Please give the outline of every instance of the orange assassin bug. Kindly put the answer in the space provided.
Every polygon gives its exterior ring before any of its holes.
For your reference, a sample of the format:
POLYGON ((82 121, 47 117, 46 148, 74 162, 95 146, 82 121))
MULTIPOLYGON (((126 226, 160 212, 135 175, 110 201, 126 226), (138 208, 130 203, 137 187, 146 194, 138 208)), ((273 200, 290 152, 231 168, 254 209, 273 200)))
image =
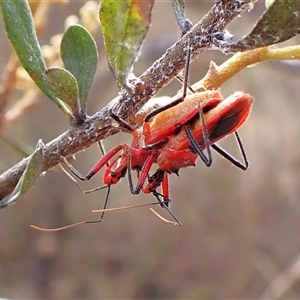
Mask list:
POLYGON ((124 144, 118 145, 103 156, 87 175, 83 176, 76 170, 63 158, 62 159, 71 173, 81 180, 89 180, 108 163, 103 176, 103 183, 108 186, 115 184, 125 175, 128 169, 130 192, 137 195, 141 190, 146 193, 153 193, 161 204, 166 208, 169 200, 168 173, 177 173, 179 169, 183 167, 194 166, 198 155, 208 167, 212 161, 210 146, 235 165, 244 170, 249 166, 239 135, 235 133, 246 165, 242 164, 214 143, 237 130, 246 120, 250 112, 253 100, 250 95, 238 92, 229 97, 224 99, 219 91, 205 91, 192 94, 186 96, 190 51, 189 49, 188 54, 185 74, 186 78, 182 97, 149 113, 145 118, 143 126, 136 129, 113 113, 111 115, 123 129, 131 132, 133 140, 130 145, 124 144), (135 188, 133 184, 131 170, 138 170, 138 181, 135 188), (149 176, 150 168, 154 163, 158 163, 158 169, 153 175, 149 176), (162 186, 162 195, 155 190, 162 186), (208 152, 208 157, 202 152, 205 148, 208 152), (148 183, 144 188, 143 186, 148 177, 148 183), (159 196, 163 196, 163 203, 159 196), (121 155, 116 157, 121 150, 121 155))
POLYGON ((207 131, 210 146, 220 154, 242 170, 246 170, 248 166, 248 161, 239 136, 236 131, 245 121, 249 114, 253 100, 252 96, 240 92, 236 92, 203 115, 206 129, 204 129, 199 119, 193 120, 184 125, 176 136, 172 137, 160 151, 160 156, 159 154, 155 162, 159 165, 159 169, 148 179, 149 184, 141 190, 146 193, 155 192, 162 182, 163 197, 169 198, 167 173, 177 173, 180 168, 190 166, 195 166, 195 161, 199 155, 207 166, 211 166, 212 158, 209 150, 207 159, 203 152, 205 148, 209 149, 205 142, 205 131, 207 131), (245 163, 243 165, 224 150, 213 143, 234 132, 245 163))
MULTIPOLYGON (((205 148, 210 151, 210 146, 241 169, 246 169, 248 165, 243 149, 242 152, 246 164, 244 165, 234 159, 222 149, 213 143, 236 131, 246 120, 250 112, 253 99, 250 95, 241 92, 237 92, 224 100, 219 91, 207 91, 188 95, 182 103, 195 101, 196 105, 200 107, 203 112, 202 119, 198 117, 199 113, 199 107, 197 114, 187 121, 175 122, 170 127, 171 135, 168 131, 163 134, 159 131, 157 131, 163 141, 159 142, 155 141, 152 145, 143 145, 143 132, 144 128, 135 129, 125 122, 114 115, 111 116, 123 127, 131 131, 133 138, 131 145, 123 144, 117 146, 108 152, 95 166, 86 176, 82 176, 72 166, 67 163, 69 170, 77 177, 82 180, 88 180, 92 177, 107 164, 113 158, 115 159, 109 164, 104 173, 103 178, 104 183, 109 186, 118 182, 121 178, 125 176, 128 169, 130 190, 134 194, 140 193, 141 188, 144 193, 154 193, 159 200, 156 190, 162 183, 163 193, 163 198, 168 199, 168 193, 167 173, 177 173, 180 168, 191 166, 195 166, 195 161, 199 155, 208 167, 212 163, 211 153, 207 159, 203 152, 205 148), (149 182, 147 186, 143 188, 151 167, 154 163, 158 163, 158 169, 153 176, 149 177, 149 182), (135 170, 139 171, 138 183, 134 189, 131 176, 131 170, 135 170), (122 149, 122 156, 114 158, 122 149), (116 163, 118 163, 117 167, 113 169, 116 163)), ((152 123, 157 125, 156 118, 161 118, 162 111, 150 121, 150 130, 152 123)), ((240 146, 242 145, 237 133, 236 135, 240 146)), ((163 111, 173 110, 176 106, 163 111)))

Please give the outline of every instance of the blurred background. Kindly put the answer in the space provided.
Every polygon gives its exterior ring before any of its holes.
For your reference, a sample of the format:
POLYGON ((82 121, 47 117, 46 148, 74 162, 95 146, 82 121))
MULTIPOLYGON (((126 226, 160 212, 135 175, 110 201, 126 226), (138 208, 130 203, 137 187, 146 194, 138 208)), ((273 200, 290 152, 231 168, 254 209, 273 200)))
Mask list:
MULTIPOLYGON (((191 299, 296 299, 300 298, 300 108, 299 100, 300 86, 300 65, 268 62, 244 70, 225 84, 221 89, 225 97, 238 90, 252 94, 256 98, 251 116, 240 131, 251 165, 245 173, 214 153, 213 167, 207 169, 199 160, 197 168, 182 169, 179 177, 171 175, 172 210, 184 225, 180 228, 163 222, 147 208, 143 208, 107 213, 104 222, 94 225, 85 225, 55 233, 45 233, 30 228, 30 224, 52 228, 99 217, 90 210, 102 208, 106 195, 106 190, 84 196, 72 181, 57 167, 42 176, 32 189, 15 204, 0 211, 0 297, 42 299, 80 299, 84 298, 119 299, 160 299, 164 298, 191 299)), ((0 145, 0 172, 5 171, 21 160, 23 156, 5 140, 19 142, 23 148, 33 149, 40 138, 47 143, 68 129, 68 122, 59 110, 42 94, 35 95, 33 84, 19 80, 2 115, 0 145), (35 99, 33 103, 22 108, 31 98, 35 99)), ((151 26, 134 73, 139 76, 177 40, 180 34, 168 0, 155 2, 151 26)), ((85 1, 52 4, 46 9, 39 27, 39 39, 46 53, 51 53, 58 37, 64 30, 65 24, 78 17, 85 26, 98 4, 85 1)), ((89 97, 88 113, 92 115, 116 96, 118 87, 107 65, 100 26, 90 28, 99 48, 99 66, 89 97)), ((127 178, 112 188, 109 203, 112 207, 153 202, 153 196, 141 194, 137 196, 130 194, 127 178)), ((202 54, 191 66, 190 85, 205 76, 210 60, 220 64, 229 57, 215 50, 202 54)), ((263 1, 259 1, 250 13, 246 12, 227 28, 237 37, 241 37, 249 31, 265 8, 263 1)), ((84 175, 100 159, 99 148, 95 145, 77 155, 74 165, 84 175)), ((214 1, 186 1, 186 16, 195 24, 212 6, 214 1)), ((0 39, 1 45, 0 68, 4 70, 12 50, 0 21, 0 39)), ((107 150, 120 143, 130 143, 131 135, 119 134, 103 141, 107 150)), ((239 153, 234 139, 230 136, 219 144, 238 157, 239 153)), ((173 96, 181 86, 178 82, 173 82, 158 94, 173 96)), ((90 182, 80 183, 84 190, 102 185, 101 173, 90 182)), ((295 38, 278 47, 299 44, 299 36, 295 38)), ((170 220, 170 218, 159 206, 155 210, 170 220)), ((60 64, 49 54, 51 66, 60 64)))

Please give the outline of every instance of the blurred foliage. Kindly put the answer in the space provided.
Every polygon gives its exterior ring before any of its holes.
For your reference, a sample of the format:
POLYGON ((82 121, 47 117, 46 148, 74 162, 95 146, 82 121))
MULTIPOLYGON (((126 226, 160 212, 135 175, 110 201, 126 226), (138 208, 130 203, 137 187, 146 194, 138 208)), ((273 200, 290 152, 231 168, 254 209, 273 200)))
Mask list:
POLYGON ((46 70, 46 66, 40 46, 37 38, 33 20, 31 17, 31 12, 29 4, 26 0, 21 0, 17 2, 13 1, 4 1, 0 2, 0 5, 5 26, 8 37, 15 50, 20 62, 29 75, 40 89, 70 118, 70 113, 63 103, 52 94, 44 80, 43 74, 46 70), (14 16, 14 22, 11 21, 11 16, 14 16))
MULTIPOLYGON (((241 131, 251 164, 251 169, 244 173, 216 157, 212 168, 206 170, 201 164, 195 169, 182 170, 179 178, 171 176, 172 208, 183 224, 183 228, 173 227, 162 222, 146 209, 140 209, 106 214, 104 223, 96 226, 84 226, 57 234, 46 234, 29 229, 30 223, 53 227, 91 217, 91 209, 102 207, 106 191, 84 196, 59 169, 48 172, 18 204, 0 212, 0 256, 0 296, 11 298, 180 298, 240 298, 281 298, 298 299, 300 294, 298 259, 300 244, 299 233, 299 188, 300 162, 298 153, 300 134, 298 94, 299 90, 299 64, 264 63, 245 70, 225 84, 222 90, 227 95, 236 90, 243 90, 254 95, 257 100, 252 115, 241 131), (284 288, 278 279, 278 275, 286 279, 284 288)), ((1 110, 0 130, 33 146, 40 136, 45 142, 53 139, 69 126, 64 117, 38 93, 36 88, 20 67, 6 39, 1 39, 0 67, 5 70, 0 84, 5 85, 5 95, 1 94, 1 108, 6 100, 5 109, 1 110)), ((78 23, 88 28, 100 46, 103 42, 94 14, 97 2, 54 3, 41 1, 34 15, 35 25, 47 65, 62 66, 59 53, 63 24, 78 23)), ((136 74, 141 73, 158 58, 177 40, 180 35, 169 2, 155 2, 152 24, 139 61, 135 66, 136 74)), ((99 47, 99 67, 89 95, 91 111, 96 111, 116 95, 117 89, 114 78, 108 68, 104 49, 99 47)), ((111 206, 151 202, 152 198, 144 195, 132 196, 128 190, 127 181, 123 180, 111 193, 111 206)), ((233 22, 228 29, 237 37, 247 34, 264 9, 262 2, 257 4, 254 10, 233 22)), ((191 82, 197 81, 205 75, 211 59, 220 64, 228 58, 218 52, 207 52, 192 64, 191 82)), ((211 6, 211 2, 186 1, 186 15, 195 24, 211 6)), ((20 160, 19 152, 13 151, 10 145, 1 139, 1 169, 5 170, 20 160)), ((99 155, 98 149, 91 149, 78 156, 77 169, 88 171, 99 155)), ((129 142, 131 136, 119 135, 105 141, 108 149, 121 141, 129 142)), ((172 95, 181 87, 174 82, 163 90, 162 94, 172 95)), ((227 138, 221 145, 234 153, 235 145, 227 138)), ((299 37, 289 40, 285 45, 299 44, 299 37)), ((98 185, 96 178, 86 187, 98 185)), ((0 23, 1 33, 4 37, 4 25, 0 23)))

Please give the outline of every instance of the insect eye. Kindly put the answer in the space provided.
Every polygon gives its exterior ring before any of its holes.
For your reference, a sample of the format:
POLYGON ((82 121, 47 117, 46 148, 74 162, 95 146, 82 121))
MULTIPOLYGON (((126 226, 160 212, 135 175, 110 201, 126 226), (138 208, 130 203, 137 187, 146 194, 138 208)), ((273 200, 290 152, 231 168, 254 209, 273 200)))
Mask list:
POLYGON ((238 123, 239 121, 239 115, 236 113, 232 113, 234 114, 227 115, 219 120, 216 124, 209 136, 210 140, 214 140, 219 139, 224 136, 232 132, 238 123))

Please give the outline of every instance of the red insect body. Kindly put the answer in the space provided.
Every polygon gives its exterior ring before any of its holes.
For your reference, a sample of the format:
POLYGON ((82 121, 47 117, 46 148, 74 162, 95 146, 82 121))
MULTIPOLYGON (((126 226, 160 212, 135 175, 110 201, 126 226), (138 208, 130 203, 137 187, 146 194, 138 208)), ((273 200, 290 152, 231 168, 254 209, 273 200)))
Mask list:
MULTIPOLYGON (((219 102, 219 104, 204 113, 204 119, 209 139, 209 144, 212 144, 236 131, 246 120, 249 115, 253 101, 253 97, 247 94, 237 92, 224 100, 219 102)), ((160 174, 159 170, 168 173, 175 172, 184 167, 195 166, 195 162, 198 156, 191 148, 191 144, 183 127, 182 126, 179 133, 170 137, 168 141, 163 147, 164 148, 158 150, 159 154, 156 159, 159 169, 150 180, 151 182, 141 190, 146 193, 150 193, 157 189, 164 180, 166 180, 167 174, 163 178, 160 174)), ((203 151, 205 147, 203 129, 202 124, 199 118, 197 118, 186 123, 189 127, 194 138, 203 151)))
POLYGON ((142 133, 141 135, 144 137, 144 146, 155 144, 168 139, 172 135, 182 126, 187 123, 196 116, 199 116, 199 103, 201 104, 202 110, 204 113, 208 111, 219 104, 222 100, 222 94, 218 91, 206 91, 192 94, 186 96, 183 102, 181 102, 175 106, 161 112, 152 119, 151 122, 145 122, 142 128, 141 127, 142 133))
POLYGON ((184 98, 158 108, 148 114, 143 125, 139 129, 134 129, 128 124, 116 116, 112 115, 119 124, 132 133, 133 139, 131 145, 123 144, 118 145, 106 154, 102 158, 87 175, 83 176, 65 160, 64 161, 71 172, 81 180, 88 180, 104 167, 106 166, 102 181, 108 186, 115 184, 128 173, 130 191, 134 194, 138 194, 141 190, 145 193, 152 193, 174 218, 178 224, 181 224, 168 208, 169 196, 169 181, 168 177, 170 173, 177 173, 182 168, 196 165, 196 160, 199 156, 208 167, 212 161, 210 148, 212 148, 238 167, 244 170, 248 168, 248 162, 239 137, 236 131, 246 120, 250 112, 254 97, 238 91, 224 100, 219 91, 205 91, 188 95, 184 98), (245 165, 236 160, 225 151, 214 143, 234 132, 244 159, 245 165), (136 170, 138 174, 138 181, 134 188, 132 181, 132 170, 136 170), (153 175, 149 176, 150 170, 154 163, 159 167, 153 175), (207 148, 208 158, 202 151, 207 148), (161 187, 161 194, 156 191, 161 187))
MULTIPOLYGON (((218 105, 215 106, 206 112, 203 106, 204 114, 203 113, 206 128, 208 133, 210 145, 214 143, 237 130, 246 120, 249 115, 253 101, 253 97, 248 94, 245 94, 241 92, 235 92, 235 93, 222 101, 219 101, 218 105), (228 124, 225 124, 226 120, 228 124)), ((184 150, 190 148, 190 142, 187 138, 185 131, 181 128, 180 132, 171 138, 169 138, 169 142, 164 146, 164 149, 184 150)), ((203 136, 203 130, 201 122, 198 118, 185 123, 190 127, 193 136, 200 146, 203 147, 204 143, 203 136)))
MULTIPOLYGON (((96 165, 85 178, 89 179, 103 167, 103 166, 119 152, 122 151, 121 157, 114 160, 105 171, 103 180, 106 185, 116 184, 125 175, 128 168, 140 171, 137 186, 132 192, 137 193, 142 189, 150 171, 151 166, 156 162, 160 171, 170 173, 175 172, 184 167, 195 166, 195 162, 198 156, 191 148, 191 144, 183 127, 188 125, 194 138, 197 142, 202 150, 205 149, 202 124, 199 118, 199 105, 201 105, 210 145, 235 131, 244 123, 250 112, 253 99, 250 95, 238 92, 223 100, 221 93, 218 91, 207 91, 193 94, 187 96, 184 101, 175 106, 165 110, 154 116, 152 120, 147 122, 140 128, 132 132, 133 136, 133 140, 130 146, 125 144, 119 145, 107 153, 96 165), (118 166, 113 169, 113 167, 118 161, 118 166)), ((151 186, 156 188, 167 179, 167 175, 163 174, 156 178, 157 183, 151 183, 143 189, 144 193, 155 191, 151 186)), ((164 187, 165 193, 168 194, 166 190, 167 184, 164 187)))

